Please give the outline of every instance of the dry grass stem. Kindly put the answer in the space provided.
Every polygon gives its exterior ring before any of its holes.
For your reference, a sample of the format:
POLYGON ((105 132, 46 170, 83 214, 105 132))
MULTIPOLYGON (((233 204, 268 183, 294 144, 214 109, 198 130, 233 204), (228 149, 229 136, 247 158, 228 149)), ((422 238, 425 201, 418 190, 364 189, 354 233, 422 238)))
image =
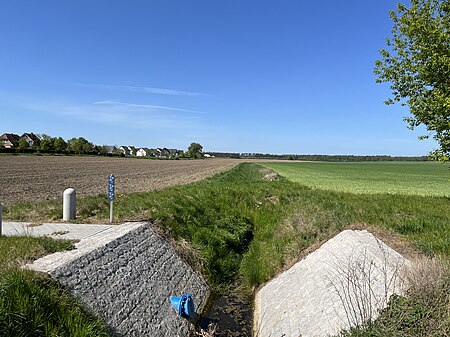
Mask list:
POLYGON ((211 323, 207 326, 209 327, 205 330, 204 329, 200 329, 200 331, 195 333, 196 336, 205 337, 213 337, 216 335, 217 329, 217 324, 215 323, 211 323))
POLYGON ((346 259, 338 258, 332 263, 333 273, 330 282, 338 295, 345 311, 347 321, 350 326, 363 326, 368 322, 376 318, 379 310, 387 306, 390 296, 395 293, 398 294, 402 292, 403 284, 401 277, 401 271, 404 265, 403 260, 390 257, 388 252, 381 242, 377 240, 378 247, 379 251, 378 258, 368 253, 366 248, 360 253, 354 253, 346 259))

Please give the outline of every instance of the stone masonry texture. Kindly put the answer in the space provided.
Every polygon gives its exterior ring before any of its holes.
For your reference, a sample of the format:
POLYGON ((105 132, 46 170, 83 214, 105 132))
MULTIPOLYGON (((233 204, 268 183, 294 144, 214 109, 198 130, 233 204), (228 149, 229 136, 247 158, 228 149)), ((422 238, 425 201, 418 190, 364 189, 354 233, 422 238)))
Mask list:
POLYGON ((56 279, 70 292, 79 298, 85 306, 98 315, 108 324, 114 336, 189 336, 193 330, 192 322, 180 317, 170 304, 170 296, 180 296, 184 293, 191 293, 194 300, 196 312, 202 312, 210 295, 210 290, 205 280, 186 263, 175 251, 171 244, 153 230, 151 224, 145 222, 124 235, 114 239, 75 259, 48 271, 51 276, 56 279))

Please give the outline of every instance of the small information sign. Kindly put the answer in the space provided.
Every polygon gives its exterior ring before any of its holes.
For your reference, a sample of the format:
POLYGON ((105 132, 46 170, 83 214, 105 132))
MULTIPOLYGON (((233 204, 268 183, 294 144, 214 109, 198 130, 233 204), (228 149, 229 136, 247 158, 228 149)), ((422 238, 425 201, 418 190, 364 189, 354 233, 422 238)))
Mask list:
POLYGON ((110 202, 110 223, 112 223, 113 219, 113 203, 115 195, 115 179, 114 175, 111 174, 108 178, 108 199, 110 202))
POLYGON ((114 175, 111 174, 108 178, 108 199, 109 201, 113 201, 114 200, 115 192, 115 179, 114 175))

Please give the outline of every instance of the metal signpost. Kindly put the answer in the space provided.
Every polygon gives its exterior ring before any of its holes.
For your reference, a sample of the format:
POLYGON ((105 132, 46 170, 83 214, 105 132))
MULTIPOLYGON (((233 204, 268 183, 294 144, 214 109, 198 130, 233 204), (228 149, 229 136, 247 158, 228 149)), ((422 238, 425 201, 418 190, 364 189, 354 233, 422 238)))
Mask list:
POLYGON ((112 223, 113 217, 113 202, 115 194, 115 179, 114 175, 111 174, 108 178, 108 199, 110 202, 110 223, 112 223))

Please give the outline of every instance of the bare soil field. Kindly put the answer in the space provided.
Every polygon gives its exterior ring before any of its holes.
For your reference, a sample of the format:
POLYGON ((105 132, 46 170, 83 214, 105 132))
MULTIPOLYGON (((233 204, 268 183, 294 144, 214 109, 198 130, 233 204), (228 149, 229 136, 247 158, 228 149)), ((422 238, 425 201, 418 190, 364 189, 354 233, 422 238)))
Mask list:
POLYGON ((231 159, 183 160, 156 160, 129 158, 86 157, 46 156, 0 156, 0 201, 5 205, 20 201, 43 200, 62 198, 64 189, 71 187, 75 189, 78 196, 95 195, 102 193, 107 193, 107 179, 110 174, 114 174, 116 178, 116 194, 149 191, 175 185, 191 183, 230 169, 243 161, 231 159))

